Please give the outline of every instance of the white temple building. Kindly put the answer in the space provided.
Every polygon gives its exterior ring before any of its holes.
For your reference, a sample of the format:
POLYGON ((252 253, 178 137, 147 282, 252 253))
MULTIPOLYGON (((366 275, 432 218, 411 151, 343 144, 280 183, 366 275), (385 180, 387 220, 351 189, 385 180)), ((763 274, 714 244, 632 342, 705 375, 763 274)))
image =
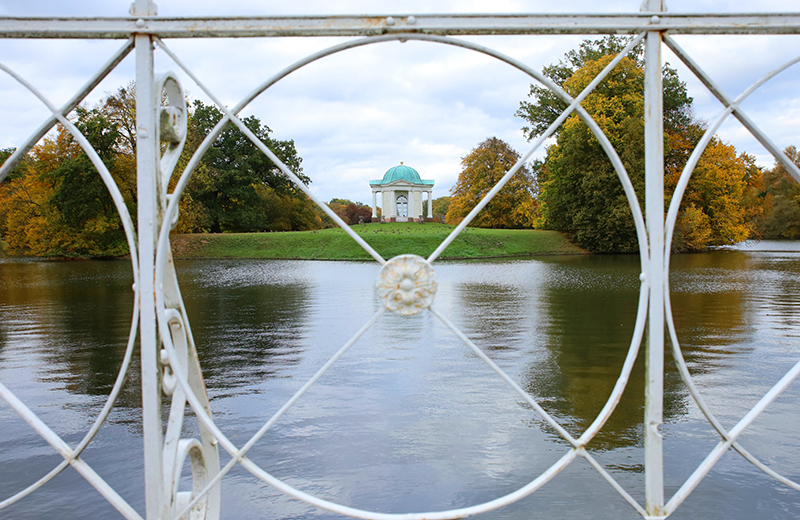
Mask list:
POLYGON ((401 164, 386 171, 382 180, 369 180, 372 193, 372 218, 377 219, 378 200, 382 209, 382 221, 387 222, 409 222, 432 221, 432 189, 434 184, 434 180, 422 180, 416 170, 405 165, 401 164), (427 194, 427 198, 423 198, 423 194, 427 194), (427 209, 424 205, 427 200, 427 209))

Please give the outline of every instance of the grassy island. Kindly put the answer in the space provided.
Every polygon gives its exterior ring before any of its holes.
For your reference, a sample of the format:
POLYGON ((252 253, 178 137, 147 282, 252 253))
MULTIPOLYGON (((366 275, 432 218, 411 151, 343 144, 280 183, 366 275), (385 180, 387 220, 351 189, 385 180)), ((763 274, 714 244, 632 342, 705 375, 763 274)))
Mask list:
MULTIPOLYGON (((250 233, 194 234, 176 235, 172 237, 174 258, 245 258, 343 260, 364 260, 372 258, 340 228, 311 231, 268 233, 250 233)), ((468 228, 455 239, 439 258, 446 259, 485 258, 565 254, 580 254, 585 252, 565 239, 560 233, 554 231, 468 228)), ((402 254, 413 253, 427 258, 452 231, 454 226, 430 223, 402 223, 356 225, 351 228, 386 259, 402 254)))

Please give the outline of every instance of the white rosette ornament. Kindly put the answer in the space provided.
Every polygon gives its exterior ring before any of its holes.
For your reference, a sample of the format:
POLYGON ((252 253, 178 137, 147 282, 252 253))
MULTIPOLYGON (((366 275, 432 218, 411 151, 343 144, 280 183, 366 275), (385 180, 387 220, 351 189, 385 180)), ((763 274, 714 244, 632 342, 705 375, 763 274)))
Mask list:
POLYGON ((393 258, 386 262, 380 272, 376 284, 378 295, 387 309, 401 315, 414 315, 429 307, 433 302, 437 288, 434 271, 430 264, 423 258, 417 255, 405 254, 393 258))

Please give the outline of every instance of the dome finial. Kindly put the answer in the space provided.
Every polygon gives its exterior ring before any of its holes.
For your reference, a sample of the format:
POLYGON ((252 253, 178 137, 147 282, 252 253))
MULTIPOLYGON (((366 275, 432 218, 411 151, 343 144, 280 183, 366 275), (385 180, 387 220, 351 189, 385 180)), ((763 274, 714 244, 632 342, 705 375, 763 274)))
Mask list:
POLYGON ((402 165, 405 163, 402 161, 400 161, 400 164, 402 165))

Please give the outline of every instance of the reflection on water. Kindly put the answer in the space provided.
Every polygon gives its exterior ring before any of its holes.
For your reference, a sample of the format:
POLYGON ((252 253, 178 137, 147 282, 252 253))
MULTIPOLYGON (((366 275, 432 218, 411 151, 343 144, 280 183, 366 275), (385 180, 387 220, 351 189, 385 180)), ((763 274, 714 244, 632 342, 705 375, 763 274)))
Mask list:
POLYGON ((310 288, 300 269, 295 270, 284 265, 194 262, 182 269, 181 290, 186 300, 194 303, 188 310, 199 354, 204 361, 203 370, 208 385, 215 388, 231 388, 278 375, 282 371, 302 361, 302 351, 307 340, 303 323, 309 309, 310 288))
MULTIPOLYGON (((638 256, 610 258, 600 257, 576 257, 573 261, 550 264, 554 273, 545 284, 544 300, 551 313, 548 330, 550 356, 546 365, 531 365, 526 383, 529 391, 535 395, 551 396, 553 409, 570 424, 573 435, 580 435, 597 417, 612 392, 632 340, 639 296, 639 267, 638 256)), ((601 432, 589 446, 605 449, 636 445, 642 442, 641 418, 644 401, 644 381, 643 362, 638 362, 630 376, 627 388, 617 409, 601 432)), ((665 417, 670 417, 674 409, 668 400, 665 404, 665 417)))
MULTIPOLYGON (((248 454, 266 469, 302 490, 356 507, 388 512, 432 510, 469 506, 513 491, 539 475, 567 450, 566 442, 429 313, 408 317, 385 315, 248 454)), ((592 423, 610 395, 630 345, 638 301, 640 260, 634 256, 577 256, 518 261, 437 263, 437 307, 576 437, 592 423)), ((177 268, 217 422, 234 443, 241 445, 379 308, 373 286, 379 267, 371 263, 226 260, 177 262, 177 268)), ((104 403, 122 359, 132 310, 130 265, 125 262, 28 262, 0 261, 0 379, 73 446, 104 403)), ((671 285, 675 320, 684 355, 699 386, 724 425, 731 427, 797 360, 800 254, 750 251, 676 256, 672 260, 671 285)), ((799 498, 732 455, 727 455, 672 518, 795 518, 800 516, 799 498)), ((578 460, 536 494, 504 509, 478 516, 485 519, 550 518, 637 518, 636 514, 585 462, 578 460)), ((143 510, 138 359, 117 407, 84 458, 136 508, 143 510)), ((643 501, 642 432, 644 368, 639 358, 617 410, 588 448, 633 496, 643 501)), ((679 378, 668 355, 665 382, 665 440, 668 495, 673 492, 717 442, 679 378)), ((43 475, 60 459, 9 407, 0 404, 0 501, 43 475)), ((33 496, 1 512, 0 518, 115 518, 119 515, 70 469, 33 496)), ((795 384, 741 439, 748 449, 790 477, 798 478, 798 391, 795 384)), ((224 482, 223 518, 339 518, 288 499, 238 467, 224 482)), ((196 434, 189 420, 185 435, 196 434)))

